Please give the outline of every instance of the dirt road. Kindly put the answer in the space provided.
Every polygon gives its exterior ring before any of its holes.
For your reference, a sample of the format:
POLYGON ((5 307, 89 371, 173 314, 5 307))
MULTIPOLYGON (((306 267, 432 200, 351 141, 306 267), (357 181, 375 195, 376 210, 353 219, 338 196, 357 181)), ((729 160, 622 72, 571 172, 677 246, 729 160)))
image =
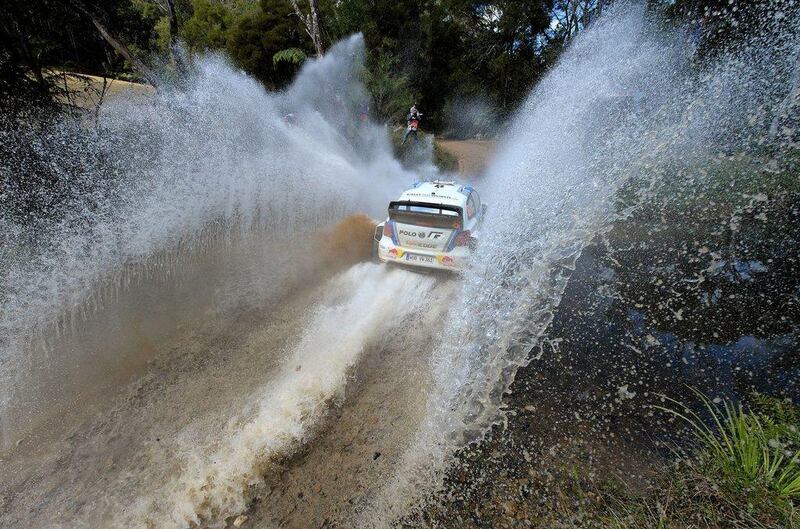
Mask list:
POLYGON ((0 465, 0 474, 11 477, 0 482, 0 522, 1 526, 68 527, 219 527, 244 512, 249 518, 244 527, 290 527, 351 526, 360 509, 378 494, 424 415, 430 378, 428 354, 434 348, 448 300, 457 282, 364 263, 326 281, 296 291, 279 303, 197 322, 172 342, 162 345, 147 373, 110 406, 46 447, 23 446, 0 465))
POLYGON ((492 140, 439 140, 441 147, 455 156, 458 161, 458 165, 459 173, 463 175, 480 175, 486 167, 490 160, 496 146, 496 141, 492 140))

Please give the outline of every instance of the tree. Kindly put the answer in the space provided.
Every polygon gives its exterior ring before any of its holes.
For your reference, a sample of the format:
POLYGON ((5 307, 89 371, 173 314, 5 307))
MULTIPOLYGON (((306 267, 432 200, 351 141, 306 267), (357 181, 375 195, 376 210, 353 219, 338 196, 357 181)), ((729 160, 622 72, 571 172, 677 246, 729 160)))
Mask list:
POLYGON ((75 19, 59 5, 46 5, 52 15, 40 17, 37 9, 29 3, 21 0, 11 0, 5 7, 4 15, 0 19, 0 95, 3 109, 18 111, 28 102, 39 104, 51 101, 51 95, 55 88, 53 82, 45 76, 43 69, 48 46, 46 35, 52 27, 56 32, 55 20, 60 14, 71 22, 75 19))
POLYGON ((22 0, 7 0, 0 24, 0 103, 5 111, 21 111, 29 105, 52 105, 68 96, 71 89, 63 83, 63 78, 53 74, 56 69, 112 76, 137 68, 141 77, 153 79, 154 75, 140 58, 136 49, 148 50, 154 33, 151 21, 144 18, 129 0, 109 0, 103 3, 103 9, 67 0, 40 0, 33 2, 22 0))
POLYGON ((571 39, 590 24, 593 20, 601 15, 605 6, 611 4, 613 0, 556 0, 553 11, 554 17, 558 25, 554 28, 555 38, 566 41, 571 39))
POLYGON ((389 54, 378 54, 373 56, 368 68, 363 71, 366 85, 372 96, 374 113, 385 122, 402 120, 410 101, 414 101, 408 76, 397 73, 397 59, 389 54))
POLYGON ((134 69, 140 73, 152 86, 157 87, 159 83, 158 79, 154 72, 120 40, 113 36, 101 19, 102 15, 95 11, 86 7, 83 3, 78 0, 70 0, 76 9, 82 13, 90 20, 104 40, 119 54, 132 65, 134 69))
POLYGON ((255 76, 270 88, 279 88, 286 85, 297 71, 298 65, 288 61, 273 61, 274 56, 287 49, 296 48, 307 54, 311 53, 306 40, 302 36, 303 31, 289 4, 284 0, 261 0, 258 9, 250 11, 240 16, 227 33, 226 49, 236 65, 255 76))
POLYGON ((185 66, 179 50, 179 42, 180 26, 177 7, 175 0, 155 0, 157 5, 166 18, 167 22, 167 47, 176 69, 180 73, 185 73, 185 66))
POLYGON ((158 82, 146 59, 159 53, 169 52, 179 72, 182 60, 176 48, 180 37, 189 51, 224 50, 236 65, 261 80, 269 88, 280 88, 291 80, 304 56, 323 55, 326 43, 360 31, 365 37, 368 53, 367 62, 373 70, 366 76, 380 116, 400 119, 400 109, 413 103, 412 93, 426 114, 426 125, 440 130, 446 126, 443 109, 453 100, 462 100, 478 95, 502 117, 511 114, 533 84, 557 56, 569 35, 587 25, 608 0, 359 0, 137 0, 107 0, 102 3, 90 3, 85 0, 43 0, 33 3, 22 0, 10 0, 10 14, 0 25, 12 46, 5 52, 7 71, 30 71, 26 84, 47 87, 45 64, 87 72, 124 75, 135 73, 152 83, 158 82), (555 32, 549 28, 554 17, 564 17, 564 27, 555 32), (25 20, 19 30, 13 29, 15 20, 25 20))
POLYGON ((226 48, 228 40, 228 33, 235 24, 234 14, 226 4, 207 0, 193 0, 192 4, 193 10, 191 17, 187 19, 180 31, 180 35, 191 51, 206 51, 226 48))
POLYGON ((303 12, 299 5, 298 0, 289 0, 297 17, 301 20, 306 32, 312 41, 317 57, 321 57, 324 53, 321 30, 319 19, 319 12, 317 0, 308 0, 309 8, 308 13, 303 12))

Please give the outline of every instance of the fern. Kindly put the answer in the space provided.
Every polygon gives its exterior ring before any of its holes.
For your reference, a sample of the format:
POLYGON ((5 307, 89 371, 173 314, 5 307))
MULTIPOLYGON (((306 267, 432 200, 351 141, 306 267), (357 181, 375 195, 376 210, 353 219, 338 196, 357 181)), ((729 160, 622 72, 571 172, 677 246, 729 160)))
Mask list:
POLYGON ((273 65, 276 66, 282 62, 286 62, 297 65, 303 62, 307 57, 304 51, 298 48, 288 48, 278 52, 273 55, 273 65))

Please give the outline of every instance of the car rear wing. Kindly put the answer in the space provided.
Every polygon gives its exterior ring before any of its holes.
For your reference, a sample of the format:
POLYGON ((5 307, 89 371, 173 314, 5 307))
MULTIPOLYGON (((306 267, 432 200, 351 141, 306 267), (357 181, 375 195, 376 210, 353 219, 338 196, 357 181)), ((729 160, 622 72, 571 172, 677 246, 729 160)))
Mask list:
POLYGON ((463 211, 461 207, 434 203, 411 201, 394 201, 389 204, 388 213, 391 220, 407 224, 439 228, 458 229, 462 228, 463 211))

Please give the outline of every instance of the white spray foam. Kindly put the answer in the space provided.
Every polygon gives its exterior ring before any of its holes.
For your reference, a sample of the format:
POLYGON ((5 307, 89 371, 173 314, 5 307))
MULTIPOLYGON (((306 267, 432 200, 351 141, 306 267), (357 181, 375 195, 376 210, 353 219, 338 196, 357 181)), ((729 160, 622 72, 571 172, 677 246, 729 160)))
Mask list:
POLYGON ((149 523, 162 527, 187 527, 201 522, 214 526, 224 525, 225 519, 243 512, 262 487, 269 464, 289 455, 311 435, 333 402, 341 398, 350 372, 368 346, 379 347, 385 336, 431 302, 434 278, 370 264, 356 266, 332 280, 327 289, 327 297, 310 315, 307 328, 290 353, 281 374, 248 399, 252 406, 251 414, 233 416, 214 446, 196 446, 193 431, 187 430, 180 453, 183 461, 181 475, 148 497, 115 525, 121 527, 134 527, 149 523))
POLYGON ((367 212, 377 216, 389 199, 413 178, 394 160, 385 127, 356 120, 356 109, 365 96, 357 71, 364 43, 357 35, 335 46, 322 60, 309 60, 293 86, 283 93, 268 93, 254 80, 235 70, 219 57, 200 58, 185 91, 164 92, 151 98, 112 101, 103 108, 96 131, 56 126, 44 133, 53 136, 44 144, 65 182, 95 190, 83 206, 33 232, 0 213, 3 245, 0 268, 4 275, 0 301, 0 449, 10 446, 38 421, 44 421, 51 406, 73 396, 65 386, 86 386, 81 370, 105 363, 111 372, 119 362, 113 328, 130 329, 134 323, 145 328, 153 317, 150 305, 172 306, 171 314, 186 321, 210 307, 249 302, 260 303, 280 295, 305 275, 308 268, 294 258, 313 245, 314 236, 349 212, 367 212), (147 301, 131 322, 115 316, 118 306, 130 312, 138 300, 131 288, 146 292, 147 301), (94 134, 89 146, 74 141, 75 134, 94 134), (104 327, 112 335, 95 337, 91 346, 82 334, 101 334, 104 327), (290 110, 298 115, 296 123, 286 123, 282 117, 290 110), (202 295, 194 298, 190 287, 193 283, 202 295), (342 126, 350 115, 351 126, 342 126))
MULTIPOLYGON (((686 92, 691 70, 686 44, 676 32, 660 32, 650 25, 643 8, 626 4, 582 33, 533 92, 518 114, 479 188, 489 209, 473 268, 466 276, 459 299, 453 305, 441 347, 434 352, 432 368, 436 382, 426 418, 395 479, 363 514, 360 526, 388 526, 394 516, 406 514, 426 493, 436 489, 454 451, 481 436, 501 417, 502 396, 513 380, 517 368, 530 362, 529 354, 549 325, 580 253, 592 239, 608 230, 619 214, 615 204, 618 191, 626 182, 643 174, 660 174, 651 170, 656 163, 666 166, 671 158, 683 156, 695 146, 705 149, 722 118, 710 110, 687 124, 682 110, 697 92, 686 92)), ((733 116, 730 107, 723 107, 724 119, 733 116)))

